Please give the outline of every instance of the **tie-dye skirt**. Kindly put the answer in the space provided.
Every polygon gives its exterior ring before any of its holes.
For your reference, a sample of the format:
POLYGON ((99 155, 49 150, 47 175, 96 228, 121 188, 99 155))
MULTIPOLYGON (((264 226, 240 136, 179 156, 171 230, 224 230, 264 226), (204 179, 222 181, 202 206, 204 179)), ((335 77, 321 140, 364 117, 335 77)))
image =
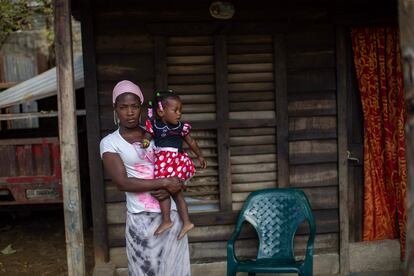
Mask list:
POLYGON ((128 261, 128 268, 129 276, 191 276, 188 240, 187 236, 178 241, 177 237, 181 229, 182 224, 177 212, 172 210, 171 217, 174 226, 159 236, 154 236, 154 232, 161 223, 161 214, 152 212, 143 212, 135 214, 127 212, 126 233, 126 245, 128 261))

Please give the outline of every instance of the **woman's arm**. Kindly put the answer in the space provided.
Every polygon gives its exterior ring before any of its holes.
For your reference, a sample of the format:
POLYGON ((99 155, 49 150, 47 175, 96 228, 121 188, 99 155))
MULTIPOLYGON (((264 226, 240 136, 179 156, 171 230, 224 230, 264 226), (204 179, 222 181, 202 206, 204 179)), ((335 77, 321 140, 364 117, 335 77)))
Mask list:
POLYGON ((183 185, 177 177, 173 177, 158 179, 142 179, 130 177, 127 176, 126 170, 121 158, 117 153, 106 152, 102 155, 104 167, 106 171, 118 188, 118 189, 122 191, 133 192, 144 192, 156 190, 161 189, 166 189, 169 193, 174 194, 181 190, 183 187, 183 185))
POLYGON ((204 169, 207 167, 207 161, 205 160, 203 155, 196 141, 197 140, 192 139, 192 138, 189 133, 188 135, 184 136, 184 140, 188 145, 191 151, 193 151, 196 155, 201 167, 204 169))

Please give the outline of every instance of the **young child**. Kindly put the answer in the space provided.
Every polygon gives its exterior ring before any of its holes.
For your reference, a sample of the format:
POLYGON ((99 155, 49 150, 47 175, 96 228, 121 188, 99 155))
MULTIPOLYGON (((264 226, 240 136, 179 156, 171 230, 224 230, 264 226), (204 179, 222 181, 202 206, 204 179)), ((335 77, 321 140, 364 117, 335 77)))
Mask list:
MULTIPOLYGON (((195 167, 191 158, 183 151, 182 144, 183 139, 187 143, 191 151, 195 153, 202 169, 206 168, 207 163, 195 140, 191 138, 189 132, 191 127, 188 123, 184 123, 180 121, 182 113, 182 103, 178 95, 170 90, 164 91, 156 92, 153 107, 151 101, 148 111, 148 115, 149 119, 146 120, 146 129, 153 137, 156 148, 155 153, 156 157, 154 167, 154 178, 172 177, 176 176, 184 181, 189 179, 195 174, 195 167), (155 116, 152 115, 155 110, 155 116)), ((186 203, 182 190, 173 196, 177 206, 178 212, 183 222, 183 227, 177 239, 183 238, 186 233, 192 229, 194 225, 190 220, 186 203)), ((171 202, 169 198, 160 202, 160 206, 163 222, 157 229, 154 234, 159 235, 172 226, 170 215, 170 208, 171 202)))

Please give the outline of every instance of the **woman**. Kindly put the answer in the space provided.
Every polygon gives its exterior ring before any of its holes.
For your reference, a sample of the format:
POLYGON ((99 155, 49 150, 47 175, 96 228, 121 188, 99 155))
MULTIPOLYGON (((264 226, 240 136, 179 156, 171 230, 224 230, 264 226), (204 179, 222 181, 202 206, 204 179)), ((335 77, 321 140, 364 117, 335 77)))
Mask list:
POLYGON ((105 170, 119 189, 126 192, 127 215, 126 228, 126 244, 129 275, 138 276, 144 275, 163 276, 190 275, 190 268, 188 242, 187 237, 177 240, 182 224, 177 214, 175 203, 171 207, 171 217, 174 223, 172 228, 160 236, 154 236, 154 232, 161 222, 160 208, 158 201, 169 197, 182 189, 182 184, 177 177, 158 179, 153 179, 154 145, 152 141, 148 147, 143 146, 145 130, 139 126, 141 109, 144 99, 140 87, 129 81, 121 81, 115 87, 113 91, 114 119, 119 128, 102 139, 100 145, 100 150, 105 170))

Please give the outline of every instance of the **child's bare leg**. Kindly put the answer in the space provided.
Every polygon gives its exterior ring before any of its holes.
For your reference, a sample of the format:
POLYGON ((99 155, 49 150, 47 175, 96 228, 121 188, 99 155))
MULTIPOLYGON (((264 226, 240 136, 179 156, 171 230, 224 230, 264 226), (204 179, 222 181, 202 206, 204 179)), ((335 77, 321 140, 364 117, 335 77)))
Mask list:
POLYGON ((160 208, 162 216, 162 222, 159 226, 154 233, 154 235, 160 235, 166 230, 172 227, 173 224, 171 220, 170 213, 171 200, 170 197, 159 202, 160 204, 160 208))
POLYGON ((183 226, 178 236, 178 240, 182 239, 188 231, 189 231, 194 228, 194 224, 191 221, 189 216, 188 211, 187 205, 185 201, 184 195, 182 191, 181 191, 174 195, 174 199, 177 205, 178 212, 183 222, 183 226))

